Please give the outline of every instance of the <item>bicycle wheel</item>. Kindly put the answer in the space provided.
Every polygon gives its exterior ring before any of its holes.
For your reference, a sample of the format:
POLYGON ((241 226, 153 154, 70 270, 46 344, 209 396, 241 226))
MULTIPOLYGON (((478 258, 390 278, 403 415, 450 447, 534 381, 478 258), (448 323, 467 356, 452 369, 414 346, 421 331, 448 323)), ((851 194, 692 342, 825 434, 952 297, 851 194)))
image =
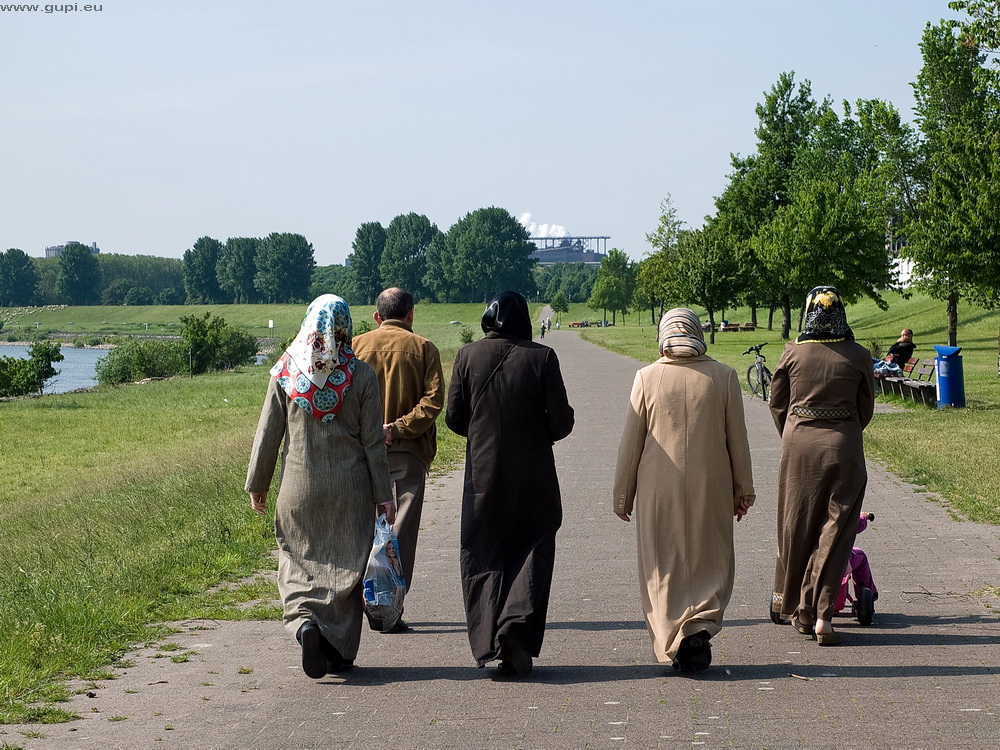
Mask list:
POLYGON ((766 400, 766 395, 764 395, 763 386, 760 373, 756 365, 752 365, 747 372, 747 378, 748 384, 753 395, 766 400))
POLYGON ((771 383, 772 375, 766 366, 761 366, 761 398, 766 401, 768 400, 770 387, 771 383))

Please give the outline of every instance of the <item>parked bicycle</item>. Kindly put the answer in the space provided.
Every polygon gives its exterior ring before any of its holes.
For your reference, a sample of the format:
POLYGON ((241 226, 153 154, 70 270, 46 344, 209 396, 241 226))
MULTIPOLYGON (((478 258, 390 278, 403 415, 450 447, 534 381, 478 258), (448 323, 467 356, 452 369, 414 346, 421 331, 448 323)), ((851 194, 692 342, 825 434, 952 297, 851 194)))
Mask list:
POLYGON ((766 346, 766 342, 748 348, 743 354, 744 356, 753 352, 755 356, 754 364, 750 366, 747 372, 747 381, 753 395, 767 401, 772 377, 772 373, 764 364, 766 360, 765 356, 761 353, 761 349, 766 346))

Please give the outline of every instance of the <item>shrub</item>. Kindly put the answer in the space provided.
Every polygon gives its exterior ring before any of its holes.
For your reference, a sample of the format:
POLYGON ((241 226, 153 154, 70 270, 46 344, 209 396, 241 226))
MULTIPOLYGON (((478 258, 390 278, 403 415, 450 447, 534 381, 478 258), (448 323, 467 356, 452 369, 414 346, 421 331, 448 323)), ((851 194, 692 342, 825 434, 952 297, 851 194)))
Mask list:
POLYGON ((0 357, 0 396, 5 397, 26 395, 32 393, 42 393, 45 382, 59 373, 51 364, 64 360, 58 343, 41 340, 35 342, 30 349, 28 360, 9 357, 0 357))
POLYGON ((155 377, 169 377, 185 371, 187 364, 181 347, 177 341, 163 341, 130 339, 110 350, 106 356, 97 361, 95 368, 98 383, 104 385, 115 385, 155 377))
POLYGON ((467 325, 464 325, 460 330, 460 339, 463 344, 468 344, 472 342, 474 333, 473 329, 467 325))
POLYGON ((198 374, 213 370, 231 369, 237 366, 249 364, 257 353, 257 339, 244 329, 227 324, 223 318, 207 312, 202 316, 191 315, 180 318, 184 326, 181 333, 184 350, 188 356, 191 374, 198 374))

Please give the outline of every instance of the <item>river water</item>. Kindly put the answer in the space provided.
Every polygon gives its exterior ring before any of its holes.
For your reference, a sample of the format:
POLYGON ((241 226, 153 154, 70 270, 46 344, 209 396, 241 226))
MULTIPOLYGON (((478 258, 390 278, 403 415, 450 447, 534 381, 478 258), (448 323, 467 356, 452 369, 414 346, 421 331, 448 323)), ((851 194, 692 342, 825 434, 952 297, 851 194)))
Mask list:
MULTIPOLYGON (((52 364, 60 373, 47 381, 43 389, 43 393, 63 393, 78 389, 97 385, 95 367, 98 360, 107 355, 108 351, 104 349, 90 349, 62 346, 60 350, 65 360, 52 364)), ((0 349, 0 356, 24 359, 29 357, 30 347, 17 345, 2 345, 0 349)))

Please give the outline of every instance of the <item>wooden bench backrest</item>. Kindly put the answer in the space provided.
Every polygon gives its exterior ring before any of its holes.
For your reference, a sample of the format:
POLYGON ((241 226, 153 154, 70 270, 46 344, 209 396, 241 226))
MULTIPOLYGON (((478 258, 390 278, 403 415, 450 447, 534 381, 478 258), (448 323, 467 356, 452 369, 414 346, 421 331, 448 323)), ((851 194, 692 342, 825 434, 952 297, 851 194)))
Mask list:
POLYGON ((914 380, 921 381, 929 381, 933 379, 936 370, 934 359, 924 359, 919 361, 919 365, 913 368, 911 372, 911 376, 914 380))

